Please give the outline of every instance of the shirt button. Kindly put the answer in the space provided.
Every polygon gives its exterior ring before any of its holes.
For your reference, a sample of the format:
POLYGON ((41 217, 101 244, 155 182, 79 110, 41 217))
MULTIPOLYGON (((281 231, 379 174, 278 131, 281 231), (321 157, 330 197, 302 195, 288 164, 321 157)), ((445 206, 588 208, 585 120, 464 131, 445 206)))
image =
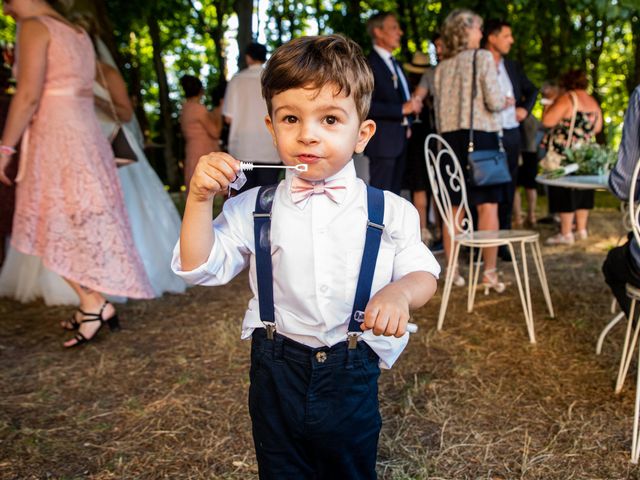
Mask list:
POLYGON ((320 291, 323 293, 327 292, 328 288, 328 286, 327 285, 323 285, 320 287, 320 291))
POLYGON ((319 234, 323 235, 326 234, 327 230, 326 228, 322 228, 318 229, 318 234, 319 234))

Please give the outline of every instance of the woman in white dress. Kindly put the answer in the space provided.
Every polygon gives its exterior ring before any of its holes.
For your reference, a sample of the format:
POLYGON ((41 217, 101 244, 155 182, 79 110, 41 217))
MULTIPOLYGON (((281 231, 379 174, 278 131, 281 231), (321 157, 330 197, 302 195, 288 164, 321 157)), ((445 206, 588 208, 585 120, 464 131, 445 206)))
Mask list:
MULTIPOLYGON (((104 79, 98 78, 94 85, 94 94, 96 98, 96 113, 104 133, 108 136, 118 127, 108 102, 112 101, 120 121, 125 134, 138 159, 135 163, 118 169, 119 176, 133 233, 134 242, 142 260, 156 297, 161 296, 164 292, 183 293, 187 285, 171 271, 170 264, 173 248, 179 236, 181 219, 171 199, 160 180, 148 162, 143 149, 144 138, 132 110, 125 85, 108 50, 99 39, 97 46, 104 79)), ((42 298, 47 305, 78 304, 78 297, 62 278, 42 265, 40 258, 21 253, 10 247, 0 274, 0 295, 27 302, 42 298)))

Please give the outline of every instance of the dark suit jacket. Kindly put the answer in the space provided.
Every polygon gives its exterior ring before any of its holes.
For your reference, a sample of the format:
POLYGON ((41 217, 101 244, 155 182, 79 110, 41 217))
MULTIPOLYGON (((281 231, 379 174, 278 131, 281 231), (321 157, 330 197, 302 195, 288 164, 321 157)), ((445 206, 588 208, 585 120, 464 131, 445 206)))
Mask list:
POLYGON ((514 97, 516 101, 516 107, 521 107, 526 109, 529 114, 531 110, 535 104, 538 94, 538 90, 525 74, 520 65, 520 64, 512 60, 505 58, 504 61, 504 65, 512 84, 514 92, 514 97))
POLYGON ((402 109, 403 99, 399 89, 394 88, 393 75, 385 62, 374 49, 368 57, 369 64, 373 72, 374 78, 374 89, 368 118, 375 121, 377 128, 376 133, 369 142, 365 150, 365 154, 370 157, 396 157, 400 155, 406 143, 406 127, 402 125, 403 118, 402 109))

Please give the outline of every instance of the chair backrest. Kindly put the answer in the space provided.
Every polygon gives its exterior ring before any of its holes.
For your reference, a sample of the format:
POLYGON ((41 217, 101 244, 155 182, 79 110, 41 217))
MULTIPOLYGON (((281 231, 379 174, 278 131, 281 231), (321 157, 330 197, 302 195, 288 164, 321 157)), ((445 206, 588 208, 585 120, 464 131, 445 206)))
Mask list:
POLYGON ((637 188, 638 178, 640 174, 640 158, 636 163, 631 180, 629 200, 629 205, 630 221, 632 230, 637 243, 640 245, 640 220, 638 217, 640 214, 640 210, 637 197, 638 195, 637 188))
POLYGON ((426 166, 430 184, 438 210, 452 239, 458 233, 472 233, 473 229, 472 219, 467 200, 465 178, 459 162, 454 152, 450 146, 439 134, 429 134, 424 143, 426 166), (461 202, 454 216, 454 208, 449 193, 449 189, 454 192, 459 192, 461 196, 461 202))

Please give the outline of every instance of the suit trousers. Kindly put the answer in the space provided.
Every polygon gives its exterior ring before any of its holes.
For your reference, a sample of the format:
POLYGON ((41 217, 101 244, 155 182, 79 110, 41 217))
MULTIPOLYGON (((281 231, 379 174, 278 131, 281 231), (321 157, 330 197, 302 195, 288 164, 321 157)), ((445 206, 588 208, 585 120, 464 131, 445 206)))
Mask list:
POLYGON ((401 190, 405 172, 407 148, 407 140, 404 138, 400 140, 403 144, 401 153, 395 157, 385 157, 377 156, 372 153, 368 153, 369 163, 370 179, 369 184, 374 187, 384 190, 390 191, 399 195, 401 190))
POLYGON ((345 341, 331 347, 311 348, 276 333, 273 340, 266 339, 265 329, 259 328, 254 331, 252 340, 249 405, 260 480, 363 480, 376 478, 375 468, 381 421, 378 405, 378 379, 380 372, 377 355, 361 340, 355 350, 348 350, 345 341))
MULTIPOLYGON (((631 299, 626 294, 626 289, 625 285, 629 283, 640 289, 640 270, 633 259, 629 248, 632 235, 630 232, 628 242, 621 246, 611 249, 608 253, 602 268, 605 279, 622 310, 628 318, 631 303, 631 299)), ((640 310, 640 304, 636 308, 635 316, 637 320, 640 310)))
POLYGON ((506 194, 504 199, 498 206, 499 228, 503 230, 511 230, 513 203, 517 183, 518 167, 518 163, 520 152, 520 148, 521 141, 519 128, 503 130, 503 144, 507 156, 511 178, 511 182, 506 185, 506 194))

